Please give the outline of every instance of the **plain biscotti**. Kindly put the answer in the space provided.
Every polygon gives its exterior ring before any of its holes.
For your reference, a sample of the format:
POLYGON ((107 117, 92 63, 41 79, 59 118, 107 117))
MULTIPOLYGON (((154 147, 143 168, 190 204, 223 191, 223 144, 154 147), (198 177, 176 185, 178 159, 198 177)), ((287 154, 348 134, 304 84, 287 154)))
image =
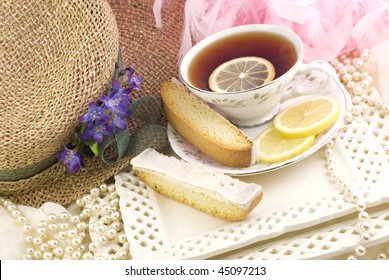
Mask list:
POLYGON ((241 131, 226 119, 211 108, 204 102, 193 96, 184 88, 171 81, 166 81, 161 88, 161 96, 163 101, 165 114, 169 122, 176 131, 189 142, 195 146, 206 155, 224 165, 238 168, 250 166, 255 160, 253 142, 241 131))
POLYGON ((167 156, 149 148, 131 160, 135 174, 149 186, 164 195, 199 210, 219 218, 232 221, 238 221, 244 219, 258 204, 262 198, 262 189, 260 185, 253 183, 247 183, 231 177, 220 172, 209 171, 202 167, 198 167, 172 156, 167 156))

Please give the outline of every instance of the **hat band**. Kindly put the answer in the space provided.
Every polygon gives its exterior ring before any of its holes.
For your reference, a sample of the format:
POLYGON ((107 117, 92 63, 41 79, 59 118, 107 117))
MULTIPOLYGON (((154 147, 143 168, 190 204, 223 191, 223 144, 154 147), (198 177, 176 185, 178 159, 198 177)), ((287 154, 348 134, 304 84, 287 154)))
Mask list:
POLYGON ((54 154, 38 163, 36 163, 22 167, 14 169, 0 169, 0 181, 15 181, 28 178, 42 171, 56 162, 56 158, 54 154))

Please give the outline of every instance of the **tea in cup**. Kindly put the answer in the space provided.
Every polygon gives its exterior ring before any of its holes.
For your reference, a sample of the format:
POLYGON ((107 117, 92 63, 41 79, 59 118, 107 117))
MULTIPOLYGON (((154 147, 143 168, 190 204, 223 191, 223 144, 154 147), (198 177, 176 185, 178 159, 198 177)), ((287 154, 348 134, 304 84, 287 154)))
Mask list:
POLYGON ((247 127, 259 125, 272 118, 278 113, 280 103, 286 99, 296 95, 318 94, 327 88, 336 74, 335 70, 325 61, 314 61, 308 64, 303 64, 303 43, 297 34, 285 28, 279 26, 263 24, 252 24, 234 27, 213 34, 199 42, 190 49, 183 58, 180 64, 180 73, 181 79, 189 90, 196 96, 208 103, 232 122, 237 125, 247 127), (214 91, 210 89, 209 78, 219 66, 234 59, 247 57, 260 57, 271 63, 275 71, 273 79, 267 83, 252 88, 230 92, 214 91), (309 73, 314 70, 325 72, 326 79, 316 88, 300 86, 294 88, 291 96, 283 96, 283 91, 296 75, 304 73, 309 73))

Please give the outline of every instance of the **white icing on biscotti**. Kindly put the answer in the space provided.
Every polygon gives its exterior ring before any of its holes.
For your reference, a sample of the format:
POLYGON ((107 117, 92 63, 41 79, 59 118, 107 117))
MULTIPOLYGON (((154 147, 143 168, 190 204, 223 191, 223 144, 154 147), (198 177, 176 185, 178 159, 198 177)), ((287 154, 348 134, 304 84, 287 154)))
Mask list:
POLYGON ((235 204, 239 205, 247 209, 253 199, 262 192, 262 188, 260 185, 253 183, 247 183, 219 172, 215 171, 209 171, 202 167, 197 166, 176 158, 164 155, 150 148, 148 148, 130 161, 135 170, 155 172, 171 177, 171 178, 192 186, 196 188, 200 188, 206 194, 220 196, 235 204))

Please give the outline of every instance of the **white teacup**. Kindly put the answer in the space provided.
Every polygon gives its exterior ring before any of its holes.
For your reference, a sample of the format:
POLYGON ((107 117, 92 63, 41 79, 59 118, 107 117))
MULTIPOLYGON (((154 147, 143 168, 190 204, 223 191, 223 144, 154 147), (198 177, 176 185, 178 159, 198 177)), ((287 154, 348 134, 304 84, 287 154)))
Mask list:
MULTIPOLYGON (((317 70, 325 73, 326 79, 316 88, 300 86, 295 88, 292 95, 302 95, 317 94, 325 90, 336 75, 335 71, 326 61, 314 61, 308 64, 303 64, 303 44, 298 35, 291 31, 279 26, 263 24, 252 24, 234 27, 213 34, 194 45, 186 54, 180 64, 180 71, 181 79, 189 90, 195 95, 208 103, 223 114, 232 122, 239 126, 256 126, 272 118, 278 113, 279 103, 292 96, 281 96, 283 91, 296 75, 317 70), (214 92, 205 86, 203 81, 195 81, 192 73, 202 73, 209 77, 210 71, 222 63, 236 57, 253 55, 264 57, 275 65, 276 77, 271 82, 250 90, 231 93, 214 92), (238 39, 249 37, 247 34, 262 36, 264 41, 262 45, 260 39, 256 39, 254 43, 248 39, 238 39), (279 67, 271 60, 276 60, 284 55, 289 64, 281 63, 279 67), (193 69, 194 65, 204 65, 197 69, 193 69), (210 51, 213 52, 207 56, 203 54, 210 51), (286 46, 289 46, 290 50, 285 52, 286 46), (286 56, 293 56, 292 61, 286 56), (270 52, 272 57, 268 58, 270 52)), ((207 82, 207 78, 203 77, 207 82)))

